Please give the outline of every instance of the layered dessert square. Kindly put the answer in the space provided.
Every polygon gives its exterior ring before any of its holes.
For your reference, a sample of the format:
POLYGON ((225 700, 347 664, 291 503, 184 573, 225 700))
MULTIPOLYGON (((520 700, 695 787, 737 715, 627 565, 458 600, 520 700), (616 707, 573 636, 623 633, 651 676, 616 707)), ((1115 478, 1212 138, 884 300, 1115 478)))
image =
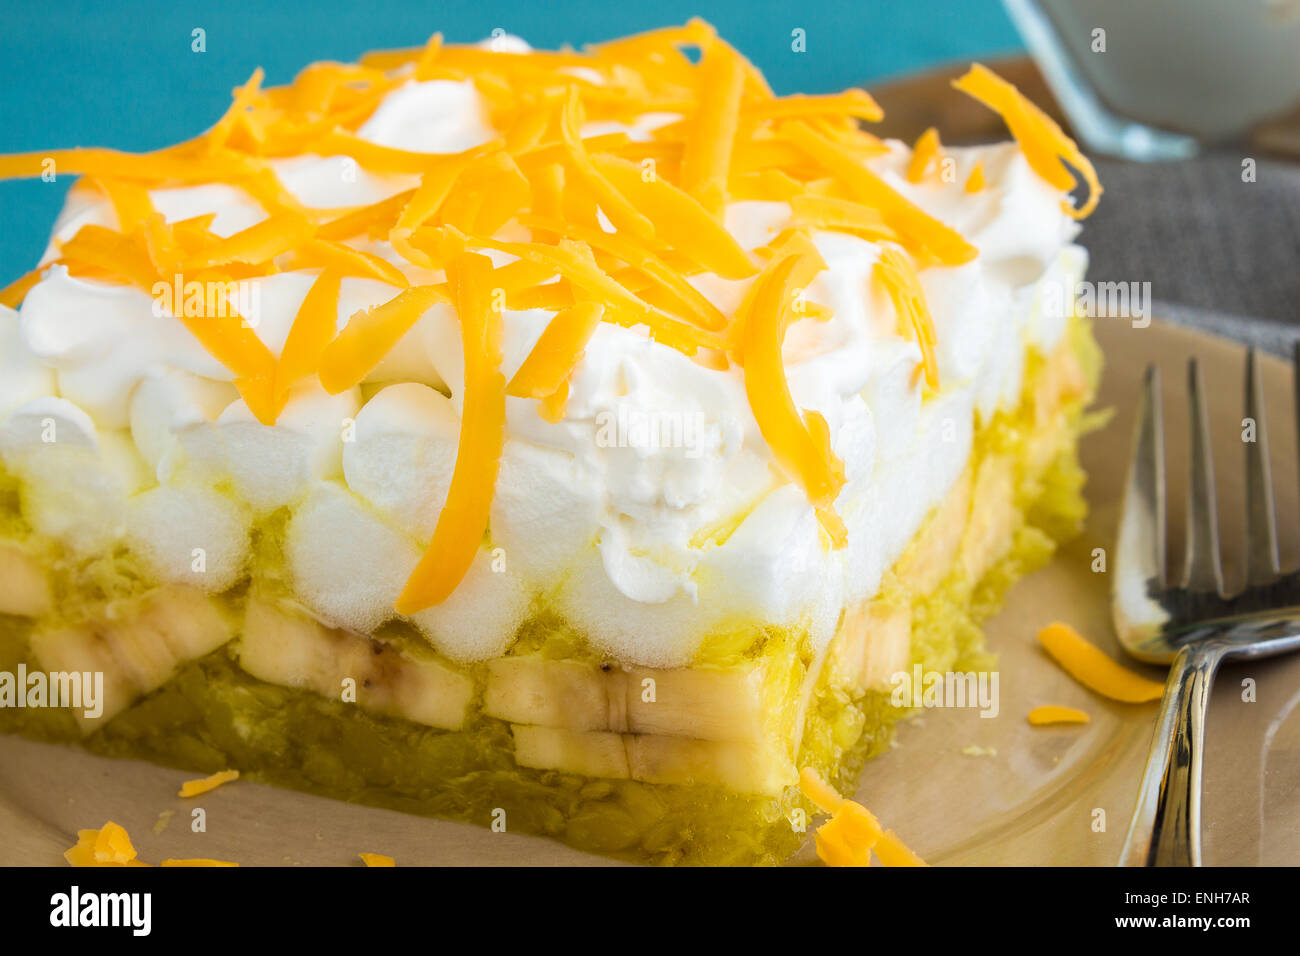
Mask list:
POLYGON ((881 110, 865 92, 782 97, 706 23, 696 22, 575 51, 535 51, 513 38, 376 53, 355 64, 313 63, 286 87, 263 87, 260 71, 236 91, 229 112, 199 138, 149 154, 78 148, 0 158, 0 176, 78 175, 40 267, 2 292, 0 350, 0 670, 82 685, 93 706, 0 699, 0 729, 206 772, 226 770, 330 796, 556 837, 583 849, 662 864, 784 861, 805 837, 802 768, 845 790, 907 712, 891 698, 895 675, 989 666, 979 626, 1017 577, 1044 562, 1085 516, 1076 447, 1099 365, 1086 320, 1072 305, 1088 257, 1073 240, 1100 193, 1091 167, 1054 123, 991 72, 976 66, 955 85, 1004 117, 1014 142, 954 149, 928 131, 913 147, 869 133, 881 110), (1085 201, 1069 199, 1078 174, 1088 181, 1085 201))

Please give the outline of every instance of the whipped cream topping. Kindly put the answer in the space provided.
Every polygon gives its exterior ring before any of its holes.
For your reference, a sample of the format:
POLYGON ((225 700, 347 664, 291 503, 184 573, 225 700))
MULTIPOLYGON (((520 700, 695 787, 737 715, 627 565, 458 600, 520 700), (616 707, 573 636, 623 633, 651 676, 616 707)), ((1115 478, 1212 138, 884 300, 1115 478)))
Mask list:
MULTIPOLYGON (((843 233, 815 232, 812 237, 828 266, 806 293, 834 316, 793 323, 783 349, 795 404, 824 414, 848 478, 836 507, 848 527, 848 547, 830 551, 804 494, 780 474, 751 414, 740 369, 710 369, 632 329, 602 323, 575 372, 563 421, 548 423, 533 400, 508 398, 506 441, 486 539, 469 574, 449 600, 410 618, 439 650, 457 660, 478 660, 500 653, 538 602, 556 608, 601 651, 628 663, 665 667, 688 662, 708 634, 759 624, 810 628, 815 643, 829 641, 844 602, 865 600, 966 466, 975 424, 1019 400, 1026 347, 1050 350, 1064 333, 1065 317, 1045 308, 1044 284, 1073 288, 1087 261, 1056 190, 1036 176, 1014 144, 946 150, 956 166, 952 181, 907 182, 908 147, 895 141, 871 166, 902 194, 964 235, 981 253, 968 265, 924 269, 919 276, 936 325, 941 392, 923 401, 916 369, 921 350, 897 334, 893 306, 871 276, 880 246, 843 233), (972 195, 962 185, 978 161, 988 185, 972 195)), ((16 313, 0 311, 0 457, 24 483, 24 510, 35 528, 85 557, 123 543, 159 577, 222 591, 245 573, 252 524, 281 507, 291 509, 284 552, 294 589, 305 605, 332 624, 368 631, 396 616, 392 604, 430 537, 446 497, 458 441, 463 372, 458 319, 449 305, 432 307, 356 389, 331 397, 312 379, 297 386, 275 426, 260 425, 234 390, 231 374, 145 292, 77 278, 53 264, 16 313)), ((391 93, 357 134, 380 145, 428 153, 458 152, 499 136, 472 82, 408 82, 391 93)), ((279 179, 303 204, 331 208, 375 202, 414 185, 412 176, 368 174, 346 156, 278 159, 279 179)), ((213 232, 228 236, 267 215, 252 197, 231 186, 208 185, 150 192, 168 222, 214 212, 213 232)), ((251 281, 255 333, 277 357, 314 272, 286 272, 251 281)), ((748 250, 769 241, 792 221, 784 202, 735 202, 726 209, 726 226, 748 250)), ((554 313, 504 310, 504 373, 515 373, 554 313)), ((87 223, 117 225, 111 206, 94 191, 74 188, 53 233, 61 241, 87 223)), ((399 291, 381 282, 345 279, 337 324, 399 291)), ((690 281, 725 314, 733 313, 749 284, 704 274, 690 281)), ((384 242, 357 242, 422 281, 440 280, 401 261, 384 242)), ((626 129, 634 140, 676 116, 648 113, 626 129)), ((588 124, 584 137, 611 132, 610 124, 588 124)))

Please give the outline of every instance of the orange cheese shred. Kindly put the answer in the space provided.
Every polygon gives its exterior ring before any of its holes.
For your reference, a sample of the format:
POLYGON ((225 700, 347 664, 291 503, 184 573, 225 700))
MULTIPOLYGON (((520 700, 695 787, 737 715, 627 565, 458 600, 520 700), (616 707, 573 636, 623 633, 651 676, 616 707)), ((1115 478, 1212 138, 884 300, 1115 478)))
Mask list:
POLYGON ((492 265, 487 256, 465 252, 448 264, 448 275, 459 319, 465 370, 459 443, 446 503, 440 514, 431 541, 394 605, 398 613, 410 615, 445 600, 455 589, 472 565, 488 526, 489 512, 504 444, 506 383, 502 371, 502 316, 489 302, 492 265))
POLYGON ((364 865, 369 868, 388 868, 397 866, 393 857, 381 854, 363 852, 358 854, 359 858, 363 861, 364 865))
POLYGON ((447 294, 441 285, 411 286, 381 305, 354 313, 340 333, 322 350, 318 378, 327 392, 337 394, 355 386, 375 367, 410 328, 434 305, 447 301, 447 294))
POLYGON ((409 198, 389 233, 389 240, 397 251, 409 261, 425 268, 437 267, 427 253, 412 246, 409 241, 414 231, 435 215, 447 198, 459 177, 469 162, 469 157, 456 157, 436 165, 424 174, 419 185, 409 198))
POLYGON ((887 223, 878 209, 848 200, 808 193, 791 197, 792 210, 797 223, 820 228, 851 232, 862 237, 876 240, 899 241, 898 234, 887 223))
POLYGON ((1070 203, 1062 202, 1063 210, 1076 219, 1086 218, 1096 208, 1103 190, 1093 165, 1082 153, 1073 139, 1066 135, 1059 125, 1011 84, 980 64, 974 64, 966 74, 953 81, 953 86, 989 107, 1000 115, 1021 147, 1030 166, 1044 179, 1058 188, 1070 191, 1077 185, 1077 180, 1063 164, 1068 163, 1082 175, 1090 190, 1083 204, 1077 208, 1070 203))
POLYGON ((373 238, 388 235, 401 213, 417 190, 411 189, 375 203, 353 209, 320 225, 315 233, 319 239, 344 240, 363 235, 373 238))
POLYGON ((921 134, 914 145, 906 176, 907 180, 912 183, 920 183, 932 170, 941 157, 941 143, 937 129, 930 127, 921 134))
POLYGON ((626 326, 647 325, 652 338, 690 355, 701 347, 716 348, 722 343, 713 333, 677 319, 637 297, 598 266, 585 243, 565 239, 555 246, 538 243, 507 242, 475 238, 469 241, 471 246, 508 252, 554 268, 574 285, 606 304, 606 318, 626 326))
POLYGON ((129 237, 110 229, 88 223, 58 249, 61 257, 74 272, 78 266, 91 266, 146 291, 152 291, 154 285, 159 279, 159 275, 140 236, 129 237))
POLYGON ((986 181, 982 161, 977 161, 972 168, 965 183, 964 188, 965 192, 969 194, 977 193, 983 190, 986 186, 986 181))
POLYGON ((582 302, 560 312, 550 321, 522 364, 508 383, 506 395, 523 398, 547 399, 563 388, 584 353, 587 343, 603 318, 604 306, 600 303, 582 302))
POLYGON ((729 45, 714 40, 706 46, 700 63, 701 83, 700 100, 692 118, 683 157, 681 176, 683 189, 697 198, 703 207, 714 215, 719 215, 726 200, 726 189, 734 143, 740 126, 740 105, 746 78, 745 64, 729 45))
POLYGON ((922 867, 927 865, 918 855, 906 846, 892 830, 885 830, 874 846, 874 852, 883 865, 887 867, 922 867))
POLYGON ((253 103, 259 92, 264 78, 264 71, 259 66, 246 83, 236 89, 232 104, 206 137, 206 146, 210 152, 218 150, 225 146, 228 139, 239 123, 241 118, 253 103))
POLYGON ((357 249, 340 242, 317 238, 292 253, 286 267, 294 269, 331 269, 344 276, 377 280, 401 289, 410 284, 403 272, 391 263, 377 255, 357 249))
POLYGON ((1054 622, 1041 630, 1038 635, 1039 642, 1053 659, 1074 679, 1095 692, 1113 700, 1129 703, 1142 703, 1160 699, 1164 693, 1164 684, 1144 677, 1118 664, 1066 623, 1054 622))
POLYGON ((922 352, 922 364, 926 382, 931 390, 938 390, 939 381, 935 348, 937 341, 932 318, 926 303, 915 269, 904 254, 893 248, 884 248, 873 272, 885 287, 895 307, 902 335, 916 341, 922 352))
POLYGON ((260 264, 301 246, 313 237, 316 228, 311 222, 299 215, 287 213, 273 216, 219 241, 212 247, 188 259, 183 265, 188 272, 236 263, 260 264))
POLYGON ((1038 726, 1058 724, 1082 724, 1090 722, 1090 717, 1087 712, 1079 709, 1057 705, 1044 705, 1033 708, 1027 715, 1028 722, 1032 725, 1038 726))
POLYGON ((208 792, 224 784, 238 779, 240 775, 239 770, 224 770, 204 778, 183 782, 177 796, 185 798, 197 796, 208 792))
POLYGON ((188 868, 232 868, 240 866, 237 862, 223 861, 205 858, 184 858, 180 859, 166 859, 159 862, 159 867, 188 868))
POLYGON ((852 117, 876 123, 884 118, 884 113, 876 101, 863 89, 849 89, 837 94, 823 95, 804 95, 800 94, 744 105, 741 109, 742 119, 753 121, 823 115, 842 117, 852 117))
POLYGON ((27 294, 43 277, 44 267, 29 272, 4 288, 0 293, 0 305, 15 309, 21 304, 27 294))
POLYGON ((837 548, 846 544, 843 524, 834 516, 833 505, 845 481, 843 462, 831 451, 828 428, 823 416, 813 411, 799 412, 791 395, 784 369, 782 348, 785 332, 791 319, 794 286, 791 280, 799 257, 793 254, 774 260, 755 282, 761 283, 747 314, 741 344, 746 392, 761 433, 783 471, 803 489, 837 548))
MULTIPOLYGON (((706 329, 721 330, 727 323, 727 319, 710 300, 689 283, 678 271, 670 267, 641 244, 619 233, 606 233, 602 230, 571 225, 567 227, 535 217, 527 216, 522 218, 523 224, 550 230, 564 228, 575 239, 583 242, 594 251, 608 254, 625 263, 647 278, 667 297, 671 299, 676 314, 706 329)), ((640 297, 646 298, 645 290, 637 290, 640 297)))
POLYGON ((723 278, 740 279, 755 275, 758 270, 748 255, 730 233, 691 195, 662 178, 654 165, 637 164, 612 156, 601 156, 593 159, 594 166, 620 193, 633 201, 650 219, 658 240, 723 278))
POLYGON ((580 105, 577 87, 571 87, 569 96, 562 111, 560 125, 562 135, 569 154, 569 160, 578 176, 594 194, 602 210, 617 230, 625 230, 643 240, 653 239, 655 230, 651 221, 634 207, 600 172, 590 158, 580 136, 580 105))
POLYGON ((443 37, 441 32, 434 32, 426 43, 425 47, 421 50, 414 74, 414 78, 419 82, 433 78, 433 71, 443 47, 443 37))
POLYGON ((154 214, 154 208, 149 196, 148 190, 138 183, 110 178, 95 181, 109 199, 118 220, 119 232, 128 233, 142 225, 144 221, 154 214))
POLYGON ((814 839, 818 855, 828 867, 865 867, 869 865, 873 850, 883 866, 925 866, 924 861, 902 843, 893 830, 883 830, 875 816, 861 804, 844 798, 811 767, 805 767, 800 772, 799 783, 802 793, 823 812, 830 814, 830 819, 817 828, 814 839))
POLYGON ((843 182, 858 201, 878 209, 888 225, 902 237, 904 243, 946 265, 959 265, 974 260, 979 251, 950 227, 936 219, 908 200, 852 155, 841 145, 823 137, 804 124, 793 122, 785 125, 785 133, 794 144, 843 182))
MULTIPOLYGON (((80 868, 93 867, 145 867, 150 865, 137 859, 137 853, 126 830, 110 820, 101 829, 86 829, 78 831, 78 843, 64 853, 64 857, 71 866, 80 868)), ((206 859, 167 859, 158 864, 163 867, 236 867, 237 863, 206 859)))
POLYGON ((87 829, 78 831, 78 843, 64 853, 64 857, 72 867, 98 867, 143 866, 148 865, 136 860, 137 854, 126 830, 110 820, 99 829, 87 829))
POLYGON ((273 396, 277 409, 282 409, 292 386, 302 379, 318 372, 325 350, 337 335, 338 307, 342 274, 326 268, 315 280, 300 305, 286 339, 274 372, 273 396))

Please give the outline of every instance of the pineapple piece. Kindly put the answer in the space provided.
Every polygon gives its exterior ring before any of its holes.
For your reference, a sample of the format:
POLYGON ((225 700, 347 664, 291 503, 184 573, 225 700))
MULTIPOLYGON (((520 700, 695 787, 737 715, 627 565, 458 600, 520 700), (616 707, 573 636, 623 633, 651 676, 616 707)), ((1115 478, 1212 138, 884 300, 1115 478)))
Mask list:
POLYGON ((32 618, 39 617, 47 613, 53 605, 52 591, 48 572, 19 545, 12 543, 0 543, 0 613, 32 618))
POLYGON ((248 601, 243 628, 235 649, 240 666, 253 676, 270 683, 305 688, 328 698, 344 699, 345 681, 351 680, 356 691, 356 703, 368 710, 405 718, 427 726, 456 730, 463 728, 474 691, 472 679, 431 657, 415 656, 385 642, 326 627, 299 610, 255 597, 248 601))

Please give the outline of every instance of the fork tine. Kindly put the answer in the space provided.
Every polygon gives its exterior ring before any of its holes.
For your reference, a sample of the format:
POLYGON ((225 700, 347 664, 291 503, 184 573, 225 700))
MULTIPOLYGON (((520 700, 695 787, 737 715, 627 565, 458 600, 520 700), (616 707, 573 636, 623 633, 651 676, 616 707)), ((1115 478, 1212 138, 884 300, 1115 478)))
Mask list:
POLYGON ((1190 432, 1185 561, 1183 586, 1190 590, 1223 593, 1222 572, 1220 561, 1216 498, 1210 438, 1203 380, 1196 358, 1191 358, 1188 365, 1189 427, 1190 432))
POLYGON ((1245 443, 1246 457, 1246 521, 1245 554, 1246 566, 1245 581, 1247 587, 1267 584, 1279 575, 1280 569, 1268 440, 1258 356, 1253 346, 1247 356, 1245 387, 1245 416, 1254 422, 1256 440, 1245 443))
POLYGON ((1133 446, 1123 499, 1118 536, 1117 579, 1148 583, 1158 589, 1166 587, 1166 494, 1162 405, 1159 368, 1151 364, 1146 370, 1134 429, 1133 446))

